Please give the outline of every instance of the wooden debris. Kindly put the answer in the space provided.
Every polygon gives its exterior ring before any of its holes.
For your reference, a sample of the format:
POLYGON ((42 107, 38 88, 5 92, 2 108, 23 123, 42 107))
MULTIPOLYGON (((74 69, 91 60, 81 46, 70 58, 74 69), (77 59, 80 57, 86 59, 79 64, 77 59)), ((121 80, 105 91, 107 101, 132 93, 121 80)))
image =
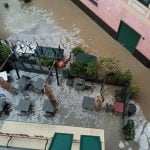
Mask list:
POLYGON ((6 81, 4 79, 0 78, 0 86, 5 89, 12 94, 15 95, 17 94, 17 90, 6 81))

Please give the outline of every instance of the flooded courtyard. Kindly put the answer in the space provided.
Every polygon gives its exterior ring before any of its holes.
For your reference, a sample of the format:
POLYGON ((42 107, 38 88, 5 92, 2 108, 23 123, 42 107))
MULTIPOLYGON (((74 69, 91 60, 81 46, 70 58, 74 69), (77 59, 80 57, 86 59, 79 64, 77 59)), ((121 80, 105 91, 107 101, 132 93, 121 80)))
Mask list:
MULTIPOLYGON (((86 51, 97 56, 113 57, 119 60, 121 65, 124 70, 130 69, 133 74, 133 84, 141 86, 141 94, 137 101, 139 102, 143 109, 144 113, 149 120, 150 118, 150 114, 149 110, 150 102, 149 86, 150 82, 150 70, 144 66, 133 56, 124 48, 117 42, 113 39, 102 29, 94 22, 83 12, 75 5, 69 0, 60 0, 62 1, 54 0, 49 1, 47 0, 37 0, 32 2, 33 4, 24 5, 24 4, 21 5, 21 9, 28 8, 32 5, 36 6, 38 8, 42 8, 46 10, 48 14, 50 14, 55 18, 55 22, 66 30, 72 32, 73 28, 83 41, 81 42, 77 42, 78 44, 82 44, 86 47, 86 51), (84 40, 84 45, 83 43, 84 40)), ((7 0, 10 4, 10 10, 3 9, 3 2, 6 2, 6 0, 1 0, 0 11, 1 9, 0 16, 1 21, 0 24, 3 27, 8 27, 4 24, 8 24, 9 28, 5 31, 4 28, 0 28, 2 38, 10 35, 9 33, 15 32, 24 34, 28 33, 32 34, 31 29, 32 29, 31 24, 33 21, 33 19, 27 20, 29 18, 19 18, 19 14, 20 10, 19 4, 13 4, 13 1, 7 0), (19 32, 20 28, 22 29, 24 27, 28 31, 19 32), (15 7, 15 11, 11 12, 11 7, 15 7), (30 29, 27 24, 29 20, 30 24, 30 29)), ((39 28, 37 26, 34 31, 39 28)), ((46 33, 50 36, 52 34, 46 33)), ((37 19, 33 17, 35 21, 37 19)), ((43 28, 42 25, 39 27, 43 28)))
MULTIPOLYGON (((145 67, 124 48, 118 43, 114 40, 85 14, 76 6, 69 0, 41 0, 35 0, 30 4, 25 5, 17 0, 0 0, 0 17, 1 21, 0 23, 1 29, 0 27, 1 38, 7 37, 11 41, 16 41, 18 40, 25 41, 29 40, 38 42, 39 45, 46 46, 56 47, 60 46, 65 49, 65 54, 66 58, 69 54, 71 49, 72 48, 77 45, 83 45, 88 53, 96 55, 98 57, 102 56, 109 57, 114 57, 119 60, 122 67, 124 70, 130 69, 133 74, 133 83, 141 87, 141 94, 138 100, 147 118, 150 119, 150 114, 149 109, 150 103, 149 98, 150 70, 145 67), (3 3, 7 1, 11 7, 8 10, 3 7, 3 3)), ((57 114, 56 120, 44 120, 44 118, 36 117, 23 119, 27 121, 43 122, 53 124, 63 124, 67 125, 89 127, 98 128, 102 128, 106 130, 105 137, 106 135, 106 149, 110 149, 115 150, 119 149, 130 150, 138 149, 138 145, 132 141, 131 143, 125 142, 123 144, 120 131, 121 124, 120 117, 112 116, 111 114, 107 114, 103 112, 100 114, 94 113, 88 114, 84 112, 81 117, 82 112, 79 107, 81 103, 80 101, 76 101, 70 96, 70 102, 61 100, 62 108, 61 107, 62 112, 57 114), (113 122, 109 123, 111 119, 113 122)), ((137 127, 143 128, 139 134, 145 136, 143 126, 145 126, 147 122, 143 121, 137 123, 137 127)), ((15 118, 17 112, 14 112, 9 119, 12 120, 16 120, 20 121, 21 118, 15 118)), ((64 83, 63 86, 59 89, 61 93, 66 88, 64 83)), ((72 93, 75 92, 71 90, 67 93, 78 94, 78 93, 72 93)), ((137 135, 137 141, 140 141, 139 135, 137 135)), ((88 95, 95 94, 89 92, 88 95)), ((40 109, 40 104, 36 107, 40 109)), ((149 143, 146 138, 146 144, 149 143)), ((84 96, 80 93, 79 93, 81 97, 84 96)), ((65 99, 65 97, 58 97, 61 98, 65 99)), ((66 96, 63 93, 62 96, 66 96)), ((52 89, 55 91, 57 89, 52 89)))

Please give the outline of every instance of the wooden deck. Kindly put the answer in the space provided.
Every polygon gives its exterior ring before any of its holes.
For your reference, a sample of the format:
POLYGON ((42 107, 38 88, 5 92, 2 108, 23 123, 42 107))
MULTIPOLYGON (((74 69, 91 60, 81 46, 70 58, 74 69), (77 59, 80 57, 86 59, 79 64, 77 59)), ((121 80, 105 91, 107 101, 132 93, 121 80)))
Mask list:
MULTIPOLYGON (((64 126, 55 125, 41 124, 31 123, 19 122, 9 121, 5 121, 1 129, 0 128, 0 132, 5 134, 14 135, 14 137, 10 140, 9 145, 11 147, 17 147, 34 149, 39 150, 44 150, 47 140, 45 139, 48 139, 48 143, 46 149, 48 149, 52 138, 55 132, 64 133, 69 133, 74 134, 73 140, 72 150, 79 150, 80 140, 80 135, 87 135, 100 136, 102 144, 102 150, 106 149, 105 148, 104 134, 104 130, 99 129, 85 128, 76 127, 64 126), (26 135, 25 136, 25 137, 22 136, 26 135), (39 136, 41 137, 36 137, 39 136)), ((2 136, 1 134, 0 139, 0 146, 6 146, 8 141, 11 138, 8 136, 2 136)))

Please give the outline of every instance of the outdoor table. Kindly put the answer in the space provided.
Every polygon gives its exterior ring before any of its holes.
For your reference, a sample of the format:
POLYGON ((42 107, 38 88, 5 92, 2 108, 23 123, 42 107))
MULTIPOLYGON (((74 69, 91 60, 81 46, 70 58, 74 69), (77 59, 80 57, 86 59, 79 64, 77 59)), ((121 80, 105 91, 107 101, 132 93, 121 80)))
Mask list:
POLYGON ((124 109, 124 103, 122 102, 116 102, 114 108, 115 108, 115 112, 118 112, 123 113, 124 109))
POLYGON ((38 78, 38 80, 33 82, 32 84, 35 91, 38 92, 42 92, 42 91, 44 87, 45 82, 42 78, 38 78))
POLYGON ((54 112, 54 108, 50 100, 45 100, 44 103, 42 110, 47 113, 53 113, 54 112))
POLYGON ((19 86, 19 90, 23 91, 27 90, 27 86, 28 87, 30 83, 30 80, 31 78, 27 76, 22 75, 24 76, 21 76, 21 77, 18 82, 19 86))
POLYGON ((29 100, 23 99, 19 101, 18 110, 20 110, 22 112, 28 112, 30 107, 31 103, 29 100))
POLYGON ((136 110, 136 106, 133 104, 129 104, 128 111, 128 115, 130 116, 134 114, 135 114, 136 110))
POLYGON ((91 110, 95 109, 95 98, 84 96, 82 104, 82 108, 85 109, 91 110))

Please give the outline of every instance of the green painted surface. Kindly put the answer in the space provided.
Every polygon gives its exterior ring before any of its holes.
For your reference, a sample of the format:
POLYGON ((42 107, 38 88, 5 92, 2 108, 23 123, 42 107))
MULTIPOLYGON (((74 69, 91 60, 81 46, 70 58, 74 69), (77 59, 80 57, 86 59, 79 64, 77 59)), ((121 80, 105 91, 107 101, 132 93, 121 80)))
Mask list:
POLYGON ((93 63, 97 61, 97 60, 96 56, 90 55, 86 53, 77 53, 77 56, 76 54, 75 60, 86 64, 89 63, 93 63))
POLYGON ((120 26, 120 28, 118 32, 118 34, 117 41, 118 41, 126 48, 132 53, 135 51, 133 50, 135 50, 140 38, 140 35, 135 31, 127 25, 126 24, 122 22, 120 26))
POLYGON ((55 134, 52 141, 50 146, 49 149, 50 150, 71 150, 73 137, 73 134, 69 134, 59 133, 55 133, 55 134))
POLYGON ((101 142, 100 141, 100 137, 98 136, 90 136, 82 135, 80 141, 80 150, 102 150, 101 142))

